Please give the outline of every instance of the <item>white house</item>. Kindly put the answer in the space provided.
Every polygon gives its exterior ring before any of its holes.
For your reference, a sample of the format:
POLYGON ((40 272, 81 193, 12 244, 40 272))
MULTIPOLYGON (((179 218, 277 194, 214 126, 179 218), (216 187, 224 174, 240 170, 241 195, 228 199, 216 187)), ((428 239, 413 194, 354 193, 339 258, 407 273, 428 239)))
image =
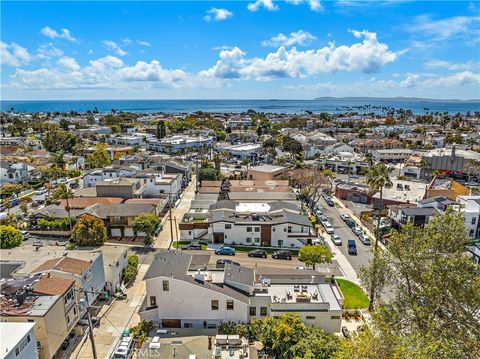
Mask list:
POLYGON ((84 188, 95 187, 97 182, 102 181, 123 177, 131 178, 133 176, 138 172, 137 168, 133 167, 125 166, 109 166, 102 169, 95 169, 85 174, 83 178, 84 188))
POLYGON ((460 205, 460 210, 464 213, 466 231, 468 236, 473 239, 476 239, 480 238, 480 196, 458 196, 457 201, 460 205))
POLYGON ((0 344, 0 352, 3 359, 38 359, 37 343, 34 331, 35 323, 22 323, 24 322, 15 323, 11 322, 5 323, 0 323, 0 335, 1 339, 0 344))
POLYGON ((0 176, 1 180, 0 182, 5 183, 20 183, 27 180, 32 172, 36 169, 35 168, 26 164, 17 162, 15 163, 5 162, 0 163, 0 176))
POLYGON ((217 151, 227 152, 229 155, 238 159, 250 159, 253 157, 257 156, 261 149, 263 145, 255 143, 242 143, 244 144, 229 145, 227 146, 217 147, 217 151))
POLYGON ((179 173, 175 174, 167 174, 160 172, 153 172, 148 171, 144 172, 140 172, 133 177, 142 180, 145 185, 145 190, 143 193, 144 196, 150 197, 154 197, 160 194, 167 194, 171 195, 172 200, 175 201, 179 198, 182 190, 182 174, 179 173))
POLYGON ((221 243, 233 245, 259 246, 293 248, 298 248, 310 243, 315 239, 316 235, 308 216, 299 214, 297 205, 287 202, 254 202, 246 203, 226 200, 210 205, 210 213, 206 221, 190 221, 185 218, 179 225, 181 240, 190 241, 202 239, 206 239, 214 243, 221 243))
POLYGON ((147 150, 166 153, 177 153, 186 150, 191 149, 196 150, 212 146, 214 142, 214 138, 209 136, 200 136, 196 137, 183 135, 174 135, 174 136, 163 138, 160 140, 153 138, 147 139, 147 143, 146 146, 147 150))
POLYGON ((204 253, 196 255, 178 251, 163 251, 156 255, 144 278, 146 282, 146 296, 139 310, 139 314, 142 320, 157 322, 162 327, 185 328, 214 328, 224 321, 244 322, 269 316, 279 316, 286 312, 298 313, 304 323, 321 328, 330 333, 340 332, 341 322, 343 299, 338 288, 324 281, 328 271, 321 272, 305 269, 294 269, 274 270, 259 267, 254 269, 227 263, 224 269, 213 268, 210 264, 210 255, 204 253))

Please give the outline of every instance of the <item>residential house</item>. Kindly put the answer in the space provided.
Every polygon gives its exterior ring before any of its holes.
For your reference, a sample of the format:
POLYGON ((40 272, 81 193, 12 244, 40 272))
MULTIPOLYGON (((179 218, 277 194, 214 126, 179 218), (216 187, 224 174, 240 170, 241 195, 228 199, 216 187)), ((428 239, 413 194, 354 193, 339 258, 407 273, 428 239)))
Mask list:
POLYGON ((330 333, 339 332, 341 327, 342 308, 343 300, 337 287, 325 282, 326 272, 301 269, 272 270, 267 268, 257 268, 253 269, 233 264, 226 264, 224 269, 211 268, 209 254, 194 255, 178 251, 164 251, 156 255, 144 278, 146 285, 146 296, 139 310, 141 320, 154 321, 165 328, 214 328, 224 321, 243 322, 270 316, 278 316, 286 312, 297 313, 305 324, 319 327, 330 333))
MULTIPOLYGON (((36 348, 40 359, 51 359, 59 349, 63 341, 67 337, 72 326, 67 320, 65 313, 67 306, 71 306, 75 309, 75 297, 68 297, 57 294, 36 294, 32 292, 32 288, 44 275, 37 275, 32 277, 10 280, 1 280, 0 313, 3 322, 12 323, 33 323, 36 342, 36 348)), ((56 285, 53 285, 47 289, 53 292, 57 291, 56 285)), ((2 342, 6 339, 2 335, 2 342)))
POLYGON ((126 166, 108 166, 101 169, 95 169, 85 174, 83 178, 84 188, 95 187, 97 182, 102 181, 123 177, 129 178, 136 174, 139 170, 134 167, 126 166))
POLYGON ((472 239, 480 239, 480 196, 458 196, 457 201, 460 207, 460 211, 464 213, 466 231, 468 236, 472 239))
POLYGON ((166 193, 170 197, 172 201, 176 201, 180 197, 182 190, 182 176, 180 173, 170 174, 165 174, 160 172, 156 172, 152 170, 146 170, 136 174, 133 178, 141 180, 145 188, 142 196, 151 197, 157 197, 162 196, 166 193))
POLYGON ((120 197, 125 199, 136 198, 142 198, 146 189, 146 185, 141 179, 129 178, 122 178, 124 177, 101 181, 96 182, 96 193, 98 197, 120 197))
POLYGON ((241 144, 238 144, 222 146, 216 146, 216 150, 220 152, 224 152, 228 153, 232 157, 241 160, 247 159, 252 160, 257 159, 262 148, 262 144, 256 143, 245 143, 241 144))
POLYGON ((29 323, 0 322, 0 336, 2 339, 0 342, 0 352, 4 359, 38 359, 37 343, 34 331, 34 323, 29 323))
POLYGON ((413 152, 411 149, 405 149, 397 148, 395 149, 376 149, 371 151, 372 156, 375 161, 382 162, 403 162, 411 156, 413 152))
POLYGON ((250 167, 248 170, 247 178, 251 180, 274 180, 286 175, 287 168, 281 166, 267 165, 261 165, 259 166, 250 167))
POLYGON ((27 181, 34 172, 35 168, 31 166, 24 163, 16 162, 15 163, 9 162, 3 162, 3 160, 0 164, 0 177, 2 183, 10 183, 14 184, 21 183, 27 181))
POLYGON ((174 135, 174 136, 162 138, 162 139, 151 138, 147 140, 146 149, 152 151, 166 153, 178 153, 187 150, 197 150, 213 146, 215 139, 209 136, 208 137, 200 136, 196 137, 184 135, 174 135))
POLYGON ((467 196, 471 194, 471 189, 450 178, 440 177, 435 177, 428 186, 425 194, 425 198, 430 198, 440 196, 446 197, 454 201, 456 200, 458 196, 467 196))

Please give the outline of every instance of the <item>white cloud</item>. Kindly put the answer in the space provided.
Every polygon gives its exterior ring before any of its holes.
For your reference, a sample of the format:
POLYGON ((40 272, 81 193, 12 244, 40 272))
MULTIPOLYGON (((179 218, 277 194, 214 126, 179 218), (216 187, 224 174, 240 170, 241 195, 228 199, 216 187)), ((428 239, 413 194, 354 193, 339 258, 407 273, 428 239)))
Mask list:
POLYGON ((66 56, 61 58, 60 58, 57 63, 58 65, 67 70, 76 71, 80 70, 80 66, 75 59, 71 57, 66 56))
POLYGON ((68 41, 74 42, 78 41, 71 34, 69 30, 64 28, 59 31, 61 32, 58 32, 54 29, 53 29, 48 26, 46 26, 40 30, 43 35, 52 39, 61 38, 59 39, 64 39, 68 41))
POLYGON ((339 71, 357 71, 367 73, 378 72, 381 67, 397 59, 398 53, 389 50, 388 46, 378 41, 375 33, 365 31, 359 32, 354 32, 354 36, 363 38, 362 42, 347 46, 336 46, 332 43, 325 47, 314 50, 299 51, 295 47, 289 50, 282 46, 275 52, 269 53, 263 58, 246 58, 246 53, 237 47, 230 50, 220 51, 220 58, 214 66, 204 71, 203 75, 219 78, 242 78, 262 80, 281 78, 292 78, 312 76, 324 73, 333 73, 339 71))
POLYGON ((207 15, 204 16, 204 20, 207 21, 222 21, 232 17, 233 16, 233 12, 223 8, 218 8, 212 7, 211 9, 207 11, 207 15))
POLYGON ((102 41, 105 46, 119 56, 124 56, 128 53, 122 49, 116 42, 109 40, 105 40, 103 41, 102 41))
POLYGON ((478 36, 479 32, 478 25, 480 21, 480 16, 458 16, 435 20, 428 15, 420 15, 415 18, 412 24, 410 24, 404 27, 406 31, 422 36, 429 36, 432 40, 441 41, 456 36, 467 36, 471 35, 478 36))
POLYGON ((37 49, 36 57, 40 59, 50 59, 55 57, 59 57, 63 56, 63 51, 57 48, 51 43, 43 43, 42 45, 41 43, 37 49))
POLYGON ((32 57, 27 49, 13 42, 8 44, 0 40, 0 54, 1 64, 5 64, 10 66, 17 67, 27 64, 31 61, 32 57))
POLYGON ((472 70, 474 70, 480 68, 480 63, 475 61, 471 60, 465 63, 455 63, 447 61, 441 60, 431 60, 425 64, 425 67, 429 69, 433 69, 440 68, 447 69, 451 71, 472 70))
POLYGON ((254 2, 250 3, 247 5, 247 9, 252 12, 258 11, 261 7, 262 7, 269 11, 275 11, 279 9, 278 6, 273 3, 273 0, 257 0, 254 2))
POLYGON ((164 69, 158 61, 155 60, 149 63, 143 61, 139 61, 133 66, 127 67, 123 67, 119 72, 122 80, 129 81, 151 81, 167 83, 173 83, 182 81, 187 78, 187 74, 182 70, 172 70, 164 69))
POLYGON ((312 11, 316 12, 320 12, 324 10, 322 5, 320 1, 318 0, 286 0, 286 2, 291 4, 294 5, 299 5, 303 3, 309 4, 308 5, 312 11))
POLYGON ((149 42, 142 40, 137 40, 137 42, 136 40, 137 44, 142 45, 140 46, 151 47, 151 44, 149 42))
POLYGON ((296 32, 291 32, 288 37, 282 33, 280 33, 269 40, 262 41, 262 46, 270 46, 274 47, 283 46, 289 47, 295 45, 304 46, 310 43, 316 39, 312 34, 303 30, 299 30, 296 32))

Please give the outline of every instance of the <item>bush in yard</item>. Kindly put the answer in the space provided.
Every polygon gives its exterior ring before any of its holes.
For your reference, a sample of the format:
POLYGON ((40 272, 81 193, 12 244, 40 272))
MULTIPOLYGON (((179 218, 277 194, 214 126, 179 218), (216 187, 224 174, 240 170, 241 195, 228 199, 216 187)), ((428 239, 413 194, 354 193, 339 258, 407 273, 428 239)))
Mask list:
POLYGON ((74 243, 80 246, 87 246, 102 245, 107 237, 107 230, 103 221, 103 220, 90 215, 83 215, 77 222, 73 228, 72 233, 72 238, 74 243))
POLYGON ((19 230, 12 226, 6 225, 0 225, 0 246, 2 249, 13 248, 18 246, 22 243, 23 237, 20 230, 19 230))
POLYGON ((124 270, 123 277, 124 283, 128 283, 136 277, 139 261, 138 256, 136 255, 130 255, 128 258, 128 264, 124 270))
POLYGON ((135 218, 134 222, 132 227, 136 234, 143 231, 147 236, 147 240, 145 244, 151 243, 153 237, 160 223, 160 219, 155 214, 151 213, 143 213, 135 218))

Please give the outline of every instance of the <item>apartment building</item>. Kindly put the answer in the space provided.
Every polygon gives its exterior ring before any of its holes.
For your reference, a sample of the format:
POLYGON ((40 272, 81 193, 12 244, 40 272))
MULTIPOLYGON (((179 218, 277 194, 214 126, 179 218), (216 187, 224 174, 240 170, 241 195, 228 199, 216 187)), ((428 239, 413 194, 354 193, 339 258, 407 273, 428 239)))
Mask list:
POLYGON ((191 149, 192 150, 197 150, 213 146, 215 139, 209 136, 200 136, 196 137, 184 135, 176 135, 160 139, 153 138, 147 139, 146 148, 152 151, 166 153, 176 153, 191 149))
POLYGON ((233 245, 268 246, 290 248, 298 248, 311 243, 316 238, 316 234, 308 217, 300 214, 297 204, 285 202, 261 202, 253 203, 224 200, 210 205, 208 216, 203 220, 186 215, 179 225, 181 240, 191 241, 200 239, 207 240, 213 243, 221 243, 233 245))
POLYGON ((39 359, 49 359, 53 357, 79 318, 79 310, 76 305, 76 300, 73 288, 73 281, 54 279, 43 274, 39 274, 31 277, 6 280, 1 280, 0 313, 2 317, 2 322, 13 323, 34 323, 34 336, 36 340, 36 348, 39 359))
POLYGON ((0 322, 0 336, 2 339, 0 342, 0 353, 2 353, 4 359, 38 359, 37 343, 34 331, 34 323, 8 323, 0 322))
POLYGON ((298 313, 305 324, 319 327, 330 333, 340 332, 341 322, 343 299, 337 286, 325 282, 326 272, 301 269, 272 270, 267 268, 257 268, 253 269, 233 264, 227 264, 223 270, 210 267, 210 254, 192 255, 188 253, 176 251, 164 251, 156 255, 144 278, 146 285, 146 296, 139 310, 140 319, 157 323, 162 327, 179 328, 214 328, 224 321, 247 322, 254 319, 280 315, 286 312, 298 313))

